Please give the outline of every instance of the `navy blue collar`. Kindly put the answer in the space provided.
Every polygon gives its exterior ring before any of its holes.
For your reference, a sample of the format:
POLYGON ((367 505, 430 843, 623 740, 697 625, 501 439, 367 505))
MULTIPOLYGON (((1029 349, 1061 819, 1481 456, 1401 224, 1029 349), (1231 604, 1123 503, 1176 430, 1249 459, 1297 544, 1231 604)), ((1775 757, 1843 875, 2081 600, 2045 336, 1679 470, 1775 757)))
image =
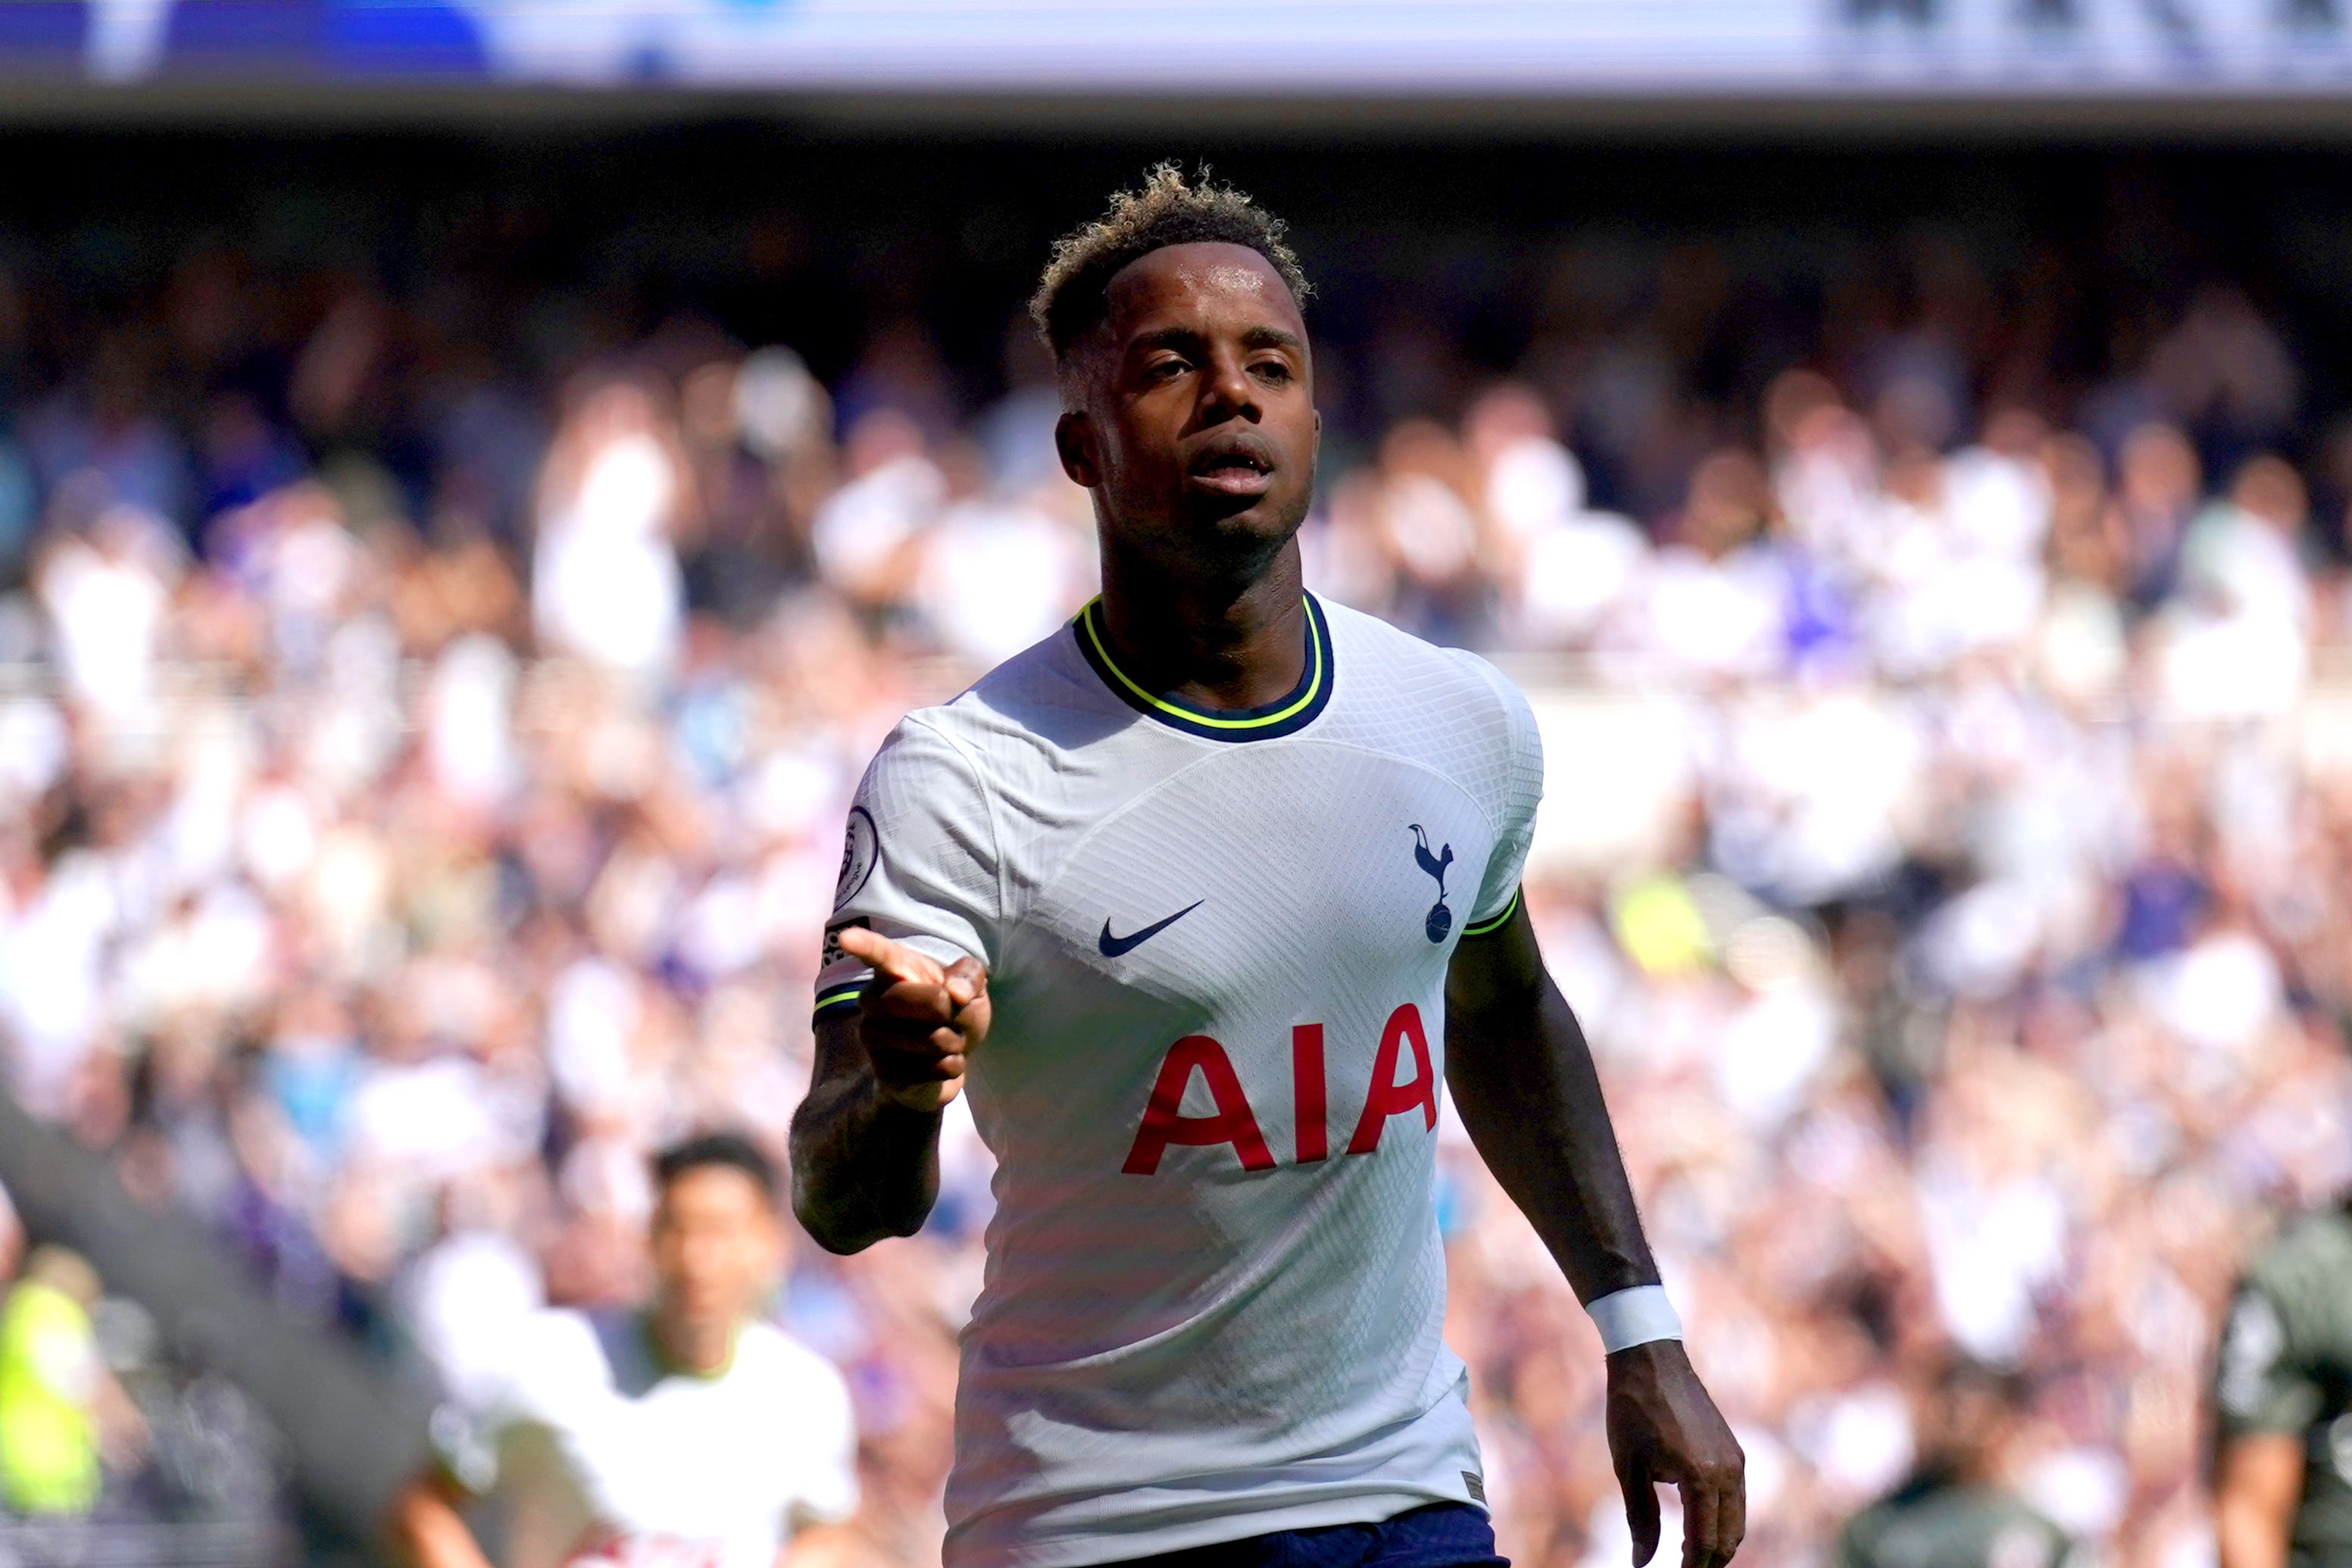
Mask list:
POLYGON ((1112 657, 1103 630, 1100 597, 1089 602, 1072 624, 1073 634, 1086 660, 1113 692, 1139 712, 1181 731, 1211 740, 1234 742, 1268 739, 1297 732, 1313 721, 1328 704, 1335 679, 1332 642, 1323 611, 1312 595, 1302 595, 1307 624, 1307 655, 1299 683, 1287 694, 1273 702, 1244 710, 1211 710, 1171 695, 1150 691, 1118 668, 1112 657))

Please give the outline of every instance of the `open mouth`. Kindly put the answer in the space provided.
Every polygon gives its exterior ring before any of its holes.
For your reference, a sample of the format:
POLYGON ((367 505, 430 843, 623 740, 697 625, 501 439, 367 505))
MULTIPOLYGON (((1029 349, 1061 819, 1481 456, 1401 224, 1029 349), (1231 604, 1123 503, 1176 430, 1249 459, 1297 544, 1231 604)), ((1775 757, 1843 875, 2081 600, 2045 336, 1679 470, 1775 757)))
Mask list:
POLYGON ((1251 442, 1222 443, 1196 458, 1189 468, 1190 477, 1199 485, 1223 493, 1241 495, 1261 493, 1266 489, 1274 467, 1269 456, 1255 449, 1251 442))

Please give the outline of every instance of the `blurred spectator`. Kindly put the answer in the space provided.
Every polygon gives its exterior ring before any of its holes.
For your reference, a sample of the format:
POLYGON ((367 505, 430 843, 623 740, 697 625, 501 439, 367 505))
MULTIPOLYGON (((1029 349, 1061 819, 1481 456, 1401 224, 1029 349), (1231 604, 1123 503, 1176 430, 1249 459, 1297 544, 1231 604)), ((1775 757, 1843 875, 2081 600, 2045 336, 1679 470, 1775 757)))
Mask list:
POLYGON ((27 1255, 23 1272, 0 1303, 0 1502, 17 1515, 37 1518, 88 1516, 100 1498, 102 1451, 119 1455, 137 1440, 139 1420, 101 1360, 90 1313, 100 1296, 96 1272, 78 1255, 56 1246, 41 1246, 27 1255))
POLYGON ((851 428, 845 448, 848 480, 818 509, 813 526, 817 564, 825 582, 856 605, 878 610, 904 600, 913 588, 919 537, 950 496, 947 479, 930 456, 927 437, 915 419, 887 406, 866 415, 851 428))
POLYGON ((656 1285, 642 1309, 596 1317, 564 1311, 510 1314, 494 1363, 484 1363, 462 1398, 435 1418, 439 1466, 411 1481, 392 1505, 390 1533, 402 1559, 420 1568, 485 1568, 489 1562, 456 1507, 467 1495, 496 1491, 506 1506, 503 1562, 518 1568, 562 1568, 583 1562, 644 1565, 688 1559, 728 1568, 767 1568, 821 1546, 856 1506, 856 1439, 846 1388, 834 1367, 755 1315, 782 1259, 782 1196, 776 1170, 748 1140, 719 1132, 672 1146, 656 1160, 650 1240, 656 1285))
POLYGON ((554 437, 541 480, 533 568, 534 606, 539 633, 551 651, 571 652, 617 670, 648 676, 665 672, 675 659, 681 628, 683 587, 675 541, 695 506, 688 464, 655 392, 635 380, 618 377, 589 384, 554 437))

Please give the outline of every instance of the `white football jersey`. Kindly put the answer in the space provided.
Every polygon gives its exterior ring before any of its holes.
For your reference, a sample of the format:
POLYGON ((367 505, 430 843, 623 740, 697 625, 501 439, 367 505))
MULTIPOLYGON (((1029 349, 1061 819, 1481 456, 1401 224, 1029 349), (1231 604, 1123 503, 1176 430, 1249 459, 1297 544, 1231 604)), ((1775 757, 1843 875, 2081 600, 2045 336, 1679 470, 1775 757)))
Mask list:
MULTIPOLYGON (((833 931, 853 921, 949 961, 968 953, 988 965, 996 1025, 968 1067, 973 1121, 998 1161, 984 1286, 965 1331, 948 1514, 948 1564, 1097 1563, 1297 1528, 1376 1521, 1431 1502, 1485 1502, 1461 1363, 1444 1344, 1444 1266, 1434 1201, 1437 1103, 1444 1073, 1444 977, 1455 943, 1510 918, 1544 776, 1528 700, 1475 656, 1435 648, 1367 616, 1307 599, 1307 674, 1287 699, 1248 712, 1214 712, 1153 697, 1120 673, 1101 638, 1098 604, 943 707, 909 715, 874 759, 853 809, 833 931)), ((869 973, 829 941, 817 1011, 855 1005, 869 973)))
MULTIPOLYGON (((1146 1555, 1283 1530, 1381 1520, 1434 1501, 1484 1501, 1462 1365, 1441 1341, 1445 1272, 1434 1207, 1435 1122, 1444 1065, 1444 979, 1457 942, 1509 917, 1541 787, 1540 745, 1528 705, 1489 665, 1309 598, 1307 669, 1293 694, 1248 713, 1202 710, 1142 691, 1116 667, 1099 634, 1098 604, 946 705, 905 719, 871 764, 853 809, 833 930, 856 921, 948 961, 970 953, 989 968, 994 1025, 968 1068, 971 1112, 998 1164, 984 1286, 964 1335, 946 1557, 951 1565, 1074 1564, 1146 1555)), ((869 973, 829 941, 818 1009, 851 1006, 869 973)))
POLYGON ((544 1310, 523 1321, 479 1408, 437 1416, 435 1437, 452 1476, 478 1493, 495 1489, 506 1506, 508 1568, 773 1568, 783 1543, 797 1528, 846 1519, 857 1503, 855 1426, 845 1384, 832 1364, 768 1323, 746 1324, 727 1366, 709 1376, 670 1370, 658 1360, 644 1317, 544 1310))

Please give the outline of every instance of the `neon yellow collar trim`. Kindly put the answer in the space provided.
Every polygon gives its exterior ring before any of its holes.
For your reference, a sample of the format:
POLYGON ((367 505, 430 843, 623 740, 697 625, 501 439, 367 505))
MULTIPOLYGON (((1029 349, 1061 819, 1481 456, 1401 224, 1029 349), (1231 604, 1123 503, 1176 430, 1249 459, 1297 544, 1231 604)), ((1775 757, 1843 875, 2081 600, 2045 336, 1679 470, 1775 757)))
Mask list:
POLYGON ((733 1369, 740 1342, 740 1330, 730 1331, 726 1355, 719 1364, 706 1371, 687 1367, 672 1359, 662 1343, 652 1313, 646 1310, 638 1314, 638 1325, 643 1344, 656 1371, 664 1377, 677 1377, 704 1382, 713 1382, 724 1377, 733 1369))
POLYGON ((1244 740, 1292 732, 1312 720, 1328 700, 1333 681, 1329 631, 1319 606, 1311 595, 1301 595, 1307 616, 1307 661, 1300 685, 1288 696, 1263 708, 1239 711, 1222 711, 1194 707, 1147 690, 1117 665, 1100 632, 1100 596, 1086 605, 1074 623, 1083 654, 1116 692, 1130 705, 1181 730, 1215 739, 1244 740))

